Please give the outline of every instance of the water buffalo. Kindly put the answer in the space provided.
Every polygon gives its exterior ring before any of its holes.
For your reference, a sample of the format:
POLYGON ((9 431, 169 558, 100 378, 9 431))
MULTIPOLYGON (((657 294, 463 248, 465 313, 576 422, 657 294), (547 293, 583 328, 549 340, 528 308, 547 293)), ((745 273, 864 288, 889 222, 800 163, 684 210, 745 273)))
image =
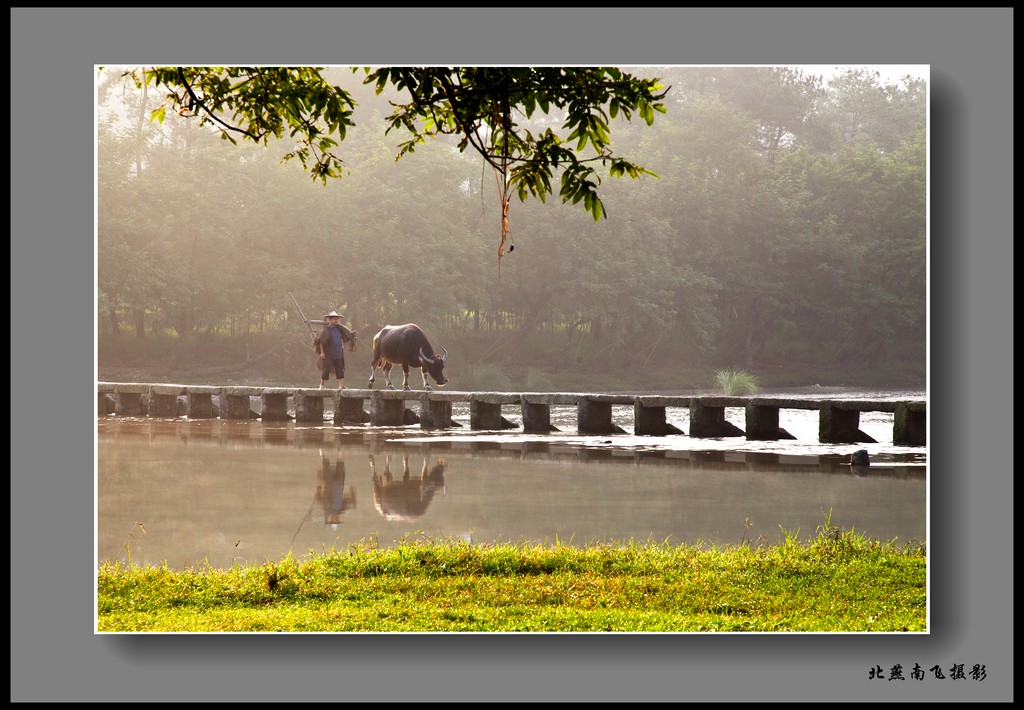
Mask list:
POLYGON ((374 385, 376 368, 382 368, 389 389, 395 389, 390 374, 393 365, 400 365, 404 373, 403 389, 410 390, 408 382, 410 367, 419 367, 423 378, 424 390, 432 390, 427 378, 428 372, 440 387, 448 382, 443 370, 448 356, 446 349, 441 348, 443 354, 436 355, 426 336, 418 325, 410 323, 397 326, 388 325, 381 329, 372 339, 372 356, 371 373, 368 384, 369 389, 374 385))
POLYGON ((446 496, 444 473, 448 466, 446 459, 439 459, 431 465, 429 455, 425 457, 420 475, 414 478, 410 475, 409 454, 403 455, 403 470, 401 479, 396 479, 390 470, 390 455, 386 456, 384 469, 382 473, 376 470, 374 456, 370 453, 369 460, 372 475, 374 507, 386 520, 413 522, 422 517, 438 489, 446 496))

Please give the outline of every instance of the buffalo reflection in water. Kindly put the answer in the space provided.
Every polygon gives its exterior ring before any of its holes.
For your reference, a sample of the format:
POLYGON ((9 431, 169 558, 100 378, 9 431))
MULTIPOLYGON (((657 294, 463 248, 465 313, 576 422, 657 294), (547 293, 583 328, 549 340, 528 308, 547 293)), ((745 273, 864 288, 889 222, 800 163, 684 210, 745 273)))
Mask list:
POLYGON ((332 467, 329 457, 321 450, 321 465, 318 471, 317 485, 315 495, 315 502, 322 506, 325 525, 335 526, 341 522, 341 517, 344 512, 356 508, 356 494, 354 486, 345 487, 345 462, 343 452, 338 451, 336 459, 332 467))
POLYGON ((438 489, 446 496, 446 490, 443 475, 448 465, 445 459, 439 459, 431 466, 429 455, 424 458, 423 466, 419 476, 415 478, 410 477, 409 454, 403 455, 403 473, 401 479, 396 480, 390 470, 390 455, 386 455, 383 473, 376 470, 374 457, 371 453, 369 460, 372 476, 374 505, 376 509, 385 519, 393 521, 415 521, 424 514, 438 489))

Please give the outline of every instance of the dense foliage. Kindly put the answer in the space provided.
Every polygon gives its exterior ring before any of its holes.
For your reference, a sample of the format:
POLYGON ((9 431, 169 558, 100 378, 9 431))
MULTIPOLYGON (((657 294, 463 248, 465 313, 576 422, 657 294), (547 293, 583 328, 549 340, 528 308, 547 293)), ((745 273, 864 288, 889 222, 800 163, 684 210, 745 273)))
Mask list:
MULTIPOLYGON (((308 311, 339 309, 366 342, 385 323, 417 321, 443 342, 477 354, 462 369, 514 362, 537 367, 605 361, 636 369, 660 361, 735 367, 759 374, 767 363, 793 361, 883 368, 898 359, 925 371, 927 208, 926 91, 921 81, 886 86, 872 73, 850 71, 827 84, 786 68, 658 68, 635 70, 630 76, 658 76, 666 92, 657 101, 653 82, 637 95, 606 93, 586 101, 613 107, 588 119, 606 168, 643 179, 603 183, 599 202, 566 188, 566 174, 596 190, 596 180, 563 152, 569 136, 555 139, 551 126, 574 126, 573 142, 585 143, 571 101, 580 87, 564 86, 565 102, 543 92, 544 70, 520 70, 527 96, 546 96, 538 111, 522 113, 505 180, 521 192, 543 196, 553 178, 562 181, 562 199, 586 201, 585 211, 535 199, 519 204, 506 236, 509 201, 492 200, 494 155, 462 150, 471 139, 451 113, 429 116, 413 78, 396 69, 381 69, 342 94, 314 94, 343 130, 341 143, 320 144, 322 153, 344 148, 344 159, 320 173, 345 172, 344 179, 319 182, 278 162, 312 146, 293 140, 224 142, 218 129, 170 112, 161 123, 149 120, 165 97, 147 86, 118 93, 120 71, 101 74, 98 126, 98 327, 101 346, 166 334, 179 339, 288 338, 305 333, 288 295, 292 292, 308 311), (391 144, 387 125, 408 127, 413 138, 391 144), (499 232, 505 259, 496 267, 493 248, 499 232), (666 113, 648 126, 653 103, 662 103, 666 113), (396 155, 415 148, 415 154, 396 164, 396 155), (631 109, 646 120, 622 121, 631 109)), ((456 75, 434 72, 428 77, 435 93, 456 75)), ((278 136, 282 127, 265 116, 261 136, 278 136)), ((611 83, 615 75, 602 70, 596 78, 611 83)), ((339 83, 353 72, 336 67, 339 83)), ((477 135, 494 136, 477 123, 477 135)))

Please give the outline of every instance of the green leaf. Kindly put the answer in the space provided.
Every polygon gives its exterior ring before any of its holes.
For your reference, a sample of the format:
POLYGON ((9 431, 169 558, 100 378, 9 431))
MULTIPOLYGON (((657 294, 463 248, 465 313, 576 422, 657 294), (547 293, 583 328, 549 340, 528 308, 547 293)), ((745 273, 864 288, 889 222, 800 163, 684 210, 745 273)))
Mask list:
POLYGON ((531 117, 535 109, 536 105, 536 100, 533 94, 527 94, 523 100, 524 108, 524 112, 527 118, 531 117))

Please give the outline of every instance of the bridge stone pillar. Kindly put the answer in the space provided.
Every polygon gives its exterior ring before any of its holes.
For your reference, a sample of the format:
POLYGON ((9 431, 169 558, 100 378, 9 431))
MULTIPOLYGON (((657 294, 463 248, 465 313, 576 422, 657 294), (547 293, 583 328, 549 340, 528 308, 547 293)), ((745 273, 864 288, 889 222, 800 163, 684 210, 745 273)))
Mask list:
POLYGON ((429 393, 425 392, 420 396, 420 422, 421 428, 428 429, 432 428, 439 429, 451 428, 452 424, 451 414, 452 412, 452 403, 448 400, 432 400, 429 393))
POLYGON ((725 421, 724 414, 724 407, 713 407, 702 405, 698 400, 694 400, 690 407, 690 429, 689 436, 694 437, 714 437, 721 436, 725 421))
POLYGON ((634 425, 634 434, 639 435, 662 436, 684 434, 682 430, 667 422, 667 410, 669 406, 689 406, 689 398, 650 395, 636 397, 633 403, 634 425))
POLYGON ((822 403, 819 409, 819 443, 859 443, 864 442, 875 443, 874 439, 863 432, 859 430, 859 411, 855 409, 845 409, 827 401, 822 403))
POLYGON ((218 389, 214 387, 196 386, 188 386, 185 388, 186 400, 186 404, 185 408, 187 417, 193 419, 205 419, 214 418, 216 414, 214 409, 213 400, 213 394, 218 393, 218 389))
POLYGON ((758 405, 749 402, 745 407, 746 439, 751 440, 773 441, 780 439, 779 420, 779 407, 758 405))
POLYGON ((639 435, 663 436, 668 433, 668 425, 666 419, 666 406, 647 406, 638 400, 634 405, 634 434, 639 435))
POLYGON ((470 401, 470 425, 472 430, 489 430, 502 429, 501 412, 501 404, 486 402, 473 397, 470 401))
POLYGON ((577 401, 578 433, 583 434, 609 434, 613 432, 611 413, 612 407, 611 402, 591 400, 586 397, 582 397, 577 401))
POLYGON ((116 414, 123 416, 143 416, 143 405, 142 398, 143 394, 148 394, 150 386, 142 384, 118 384, 115 388, 116 414))
POLYGON ((98 414, 101 416, 105 416, 115 412, 116 410, 116 403, 112 397, 105 392, 101 391, 98 394, 98 414))
POLYGON ((744 436, 744 431, 725 419, 725 406, 745 406, 745 401, 738 402, 733 398, 714 396, 692 398, 690 402, 690 437, 711 438, 737 436, 744 436))
POLYGON ((914 403, 902 402, 897 405, 894 416, 893 441, 895 445, 916 446, 925 446, 927 437, 926 432, 926 413, 923 403, 914 403))
POLYGON ((249 407, 249 395, 227 394, 220 395, 220 416, 224 419, 248 419, 251 410, 249 407))
POLYGON ((187 416, 191 419, 205 419, 214 417, 214 411, 212 397, 211 393, 201 392, 189 392, 187 395, 187 416))
POLYGON ((177 418, 178 412, 178 404, 177 399, 179 395, 183 393, 184 387, 177 385, 153 385, 150 389, 150 394, 149 415, 154 417, 169 418, 177 418))
POLYGON ((341 425, 347 423, 366 423, 370 418, 368 413, 364 411, 364 400, 362 396, 357 397, 349 396, 347 390, 338 394, 334 410, 333 420, 335 425, 341 425))
POLYGON ((324 397, 331 397, 331 393, 318 390, 312 393, 298 390, 293 395, 295 406, 295 421, 300 422, 323 423, 324 419, 324 397))
POLYGON ((287 407, 290 392, 286 389, 263 389, 261 396, 261 418, 265 421, 284 421, 290 418, 287 407))
POLYGON ((550 420, 550 405, 543 403, 529 402, 524 400, 521 405, 521 410, 524 432, 529 432, 533 433, 542 432, 546 433, 553 430, 550 420))
POLYGON ((856 442, 856 433, 859 427, 859 412, 854 410, 842 410, 823 402, 819 410, 819 443, 851 443, 856 442))
POLYGON ((387 397, 387 391, 376 391, 371 394, 369 409, 371 426, 405 426, 405 407, 403 398, 387 397))

